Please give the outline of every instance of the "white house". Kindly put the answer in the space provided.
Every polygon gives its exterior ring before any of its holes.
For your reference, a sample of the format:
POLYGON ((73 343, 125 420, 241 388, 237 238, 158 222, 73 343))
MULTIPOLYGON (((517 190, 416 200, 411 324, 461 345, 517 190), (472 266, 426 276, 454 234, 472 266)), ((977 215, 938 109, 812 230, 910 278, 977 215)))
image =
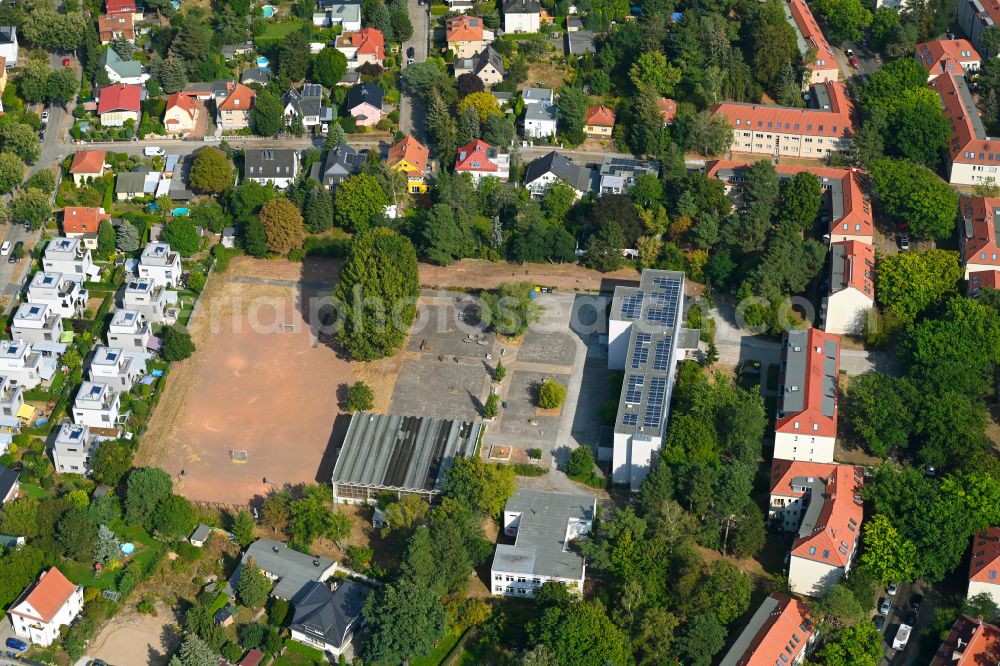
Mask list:
POLYGON ((504 534, 516 538, 514 545, 498 544, 491 568, 492 592, 495 596, 534 597, 538 589, 546 582, 559 582, 582 595, 586 566, 584 557, 569 547, 571 541, 590 532, 596 512, 596 496, 564 493, 520 488, 508 501, 504 509, 503 522, 504 534))
POLYGON ((456 173, 468 173, 472 176, 473 182, 478 183, 483 177, 496 177, 505 182, 510 176, 510 154, 502 153, 496 148, 479 139, 475 139, 470 143, 459 148, 455 168, 456 173))
POLYGON ((557 115, 555 106, 539 103, 534 103, 525 105, 524 126, 524 135, 525 139, 538 138, 546 138, 555 136, 557 129, 557 115))
POLYGON ((96 383, 92 381, 84 381, 80 388, 73 406, 73 422, 79 425, 86 425, 93 428, 110 429, 115 427, 120 414, 120 393, 111 386, 105 383, 96 383))
MULTIPOLYGON (((18 415, 23 404, 23 390, 21 386, 4 376, 0 376, 0 421, 0 427, 13 430, 18 424, 18 415)), ((4 453, 9 442, 0 441, 0 456, 4 453)))
POLYGON ((129 352, 145 352, 149 347, 151 339, 151 328, 148 320, 141 312, 127 309, 117 309, 114 314, 106 335, 106 340, 109 347, 121 348, 129 352))
POLYGON ((874 287, 875 253, 872 245, 855 240, 850 240, 831 244, 830 277, 829 295, 824 298, 821 306, 824 332, 839 334, 861 334, 865 329, 868 316, 874 306, 874 287))
POLYGON ((52 455, 56 472, 60 474, 74 474, 89 475, 91 471, 91 459, 99 444, 109 438, 103 437, 90 432, 89 426, 71 423, 63 423, 60 427, 52 447, 52 455))
POLYGON ((504 32, 509 34, 518 33, 539 33, 541 6, 539 0, 504 0, 502 4, 503 8, 504 32))
POLYGON ((6 69, 15 68, 18 64, 19 48, 17 36, 17 29, 13 26, 0 26, 0 57, 4 60, 6 69))
POLYGON ((48 647, 59 637, 60 627, 69 625, 81 612, 83 605, 83 588, 70 582, 56 567, 42 573, 37 581, 27 588, 8 610, 15 634, 22 639, 43 647, 48 647))
POLYGON ((99 345, 95 348, 89 364, 89 379, 94 382, 109 384, 116 389, 127 393, 144 374, 146 355, 134 352, 130 353, 122 349, 99 345))
POLYGON ((363 611, 366 600, 374 590, 362 583, 348 579, 334 579, 327 582, 310 582, 303 591, 299 600, 295 602, 295 611, 289 627, 291 638, 296 641, 315 648, 339 658, 350 646, 354 635, 364 624, 363 611))
POLYGON ((59 317, 71 318, 80 315, 86 310, 89 297, 88 291, 84 289, 81 277, 65 275, 58 272, 46 272, 40 271, 35 273, 28 287, 27 299, 28 303, 44 305, 53 314, 59 317))
POLYGON ((295 180, 299 171, 298 153, 290 149, 245 149, 244 154, 244 179, 253 181, 262 185, 270 184, 280 189, 287 189, 295 180))
POLYGON ((95 278, 100 273, 100 269, 93 264, 90 250, 84 244, 82 239, 58 237, 51 240, 45 249, 42 261, 42 267, 45 272, 52 273, 61 273, 66 276, 75 278, 82 281, 95 278))
POLYGON ((125 309, 141 312, 148 322, 155 323, 167 322, 171 318, 167 307, 176 300, 176 293, 155 285, 151 279, 141 277, 128 280, 125 286, 120 306, 125 309))
POLYGON ((43 379, 43 361, 42 354, 33 350, 31 344, 24 341, 0 340, 0 374, 6 377, 10 382, 27 390, 31 389, 39 385, 43 379))
POLYGON ((162 242, 150 242, 144 248, 139 260, 138 269, 139 277, 151 280, 155 286, 170 288, 176 288, 181 275, 181 262, 179 253, 172 251, 169 244, 162 242))
POLYGON ((44 303, 28 302, 19 305, 11 321, 11 334, 14 339, 18 339, 33 343, 44 343, 59 342, 64 330, 62 319, 54 310, 44 303))
POLYGON ((837 427, 837 406, 840 340, 838 336, 812 328, 786 332, 782 345, 782 358, 779 377, 780 393, 776 418, 774 457, 779 459, 831 463, 833 459, 837 427))

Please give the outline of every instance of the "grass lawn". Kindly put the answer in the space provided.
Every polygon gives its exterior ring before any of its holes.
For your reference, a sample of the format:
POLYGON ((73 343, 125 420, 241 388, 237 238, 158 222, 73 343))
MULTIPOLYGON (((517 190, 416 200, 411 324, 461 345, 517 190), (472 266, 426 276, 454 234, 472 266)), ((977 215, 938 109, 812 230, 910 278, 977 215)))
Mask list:
POLYGON ((272 662, 272 666, 321 666, 329 663, 322 652, 292 640, 285 641, 285 649, 283 653, 272 662))
POLYGON ((293 19, 286 22, 276 23, 270 23, 261 35, 257 36, 260 40, 278 40, 282 39, 291 33, 302 28, 304 21, 300 19, 293 19))
MULTIPOLYGON (((118 523, 111 526, 122 543, 133 543, 136 547, 134 554, 123 561, 123 566, 133 559, 142 563, 143 567, 147 566, 163 547, 145 532, 141 527, 135 526, 126 527, 118 523)), ((111 589, 115 587, 115 583, 119 570, 107 571, 100 577, 96 577, 94 568, 91 563, 81 563, 73 561, 65 561, 60 565, 62 570, 71 581, 79 585, 101 589, 111 589)))
POLYGON ((41 499, 49 495, 49 493, 39 485, 25 483, 21 483, 20 488, 27 496, 41 499))
POLYGON ((461 634, 457 634, 449 633, 429 655, 423 657, 410 659, 409 662, 410 666, 438 666, 450 652, 461 638, 461 634))

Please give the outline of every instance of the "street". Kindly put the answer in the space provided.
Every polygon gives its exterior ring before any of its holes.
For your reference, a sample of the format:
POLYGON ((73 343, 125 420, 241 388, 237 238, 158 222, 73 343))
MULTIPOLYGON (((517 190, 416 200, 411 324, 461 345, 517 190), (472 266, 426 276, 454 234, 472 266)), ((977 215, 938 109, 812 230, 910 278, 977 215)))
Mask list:
MULTIPOLYGON (((884 654, 879 666, 911 666, 915 661, 919 652, 919 639, 922 632, 933 618, 935 604, 935 600, 931 590, 923 587, 920 582, 901 584, 895 596, 889 597, 894 603, 886 619, 883 629, 883 646, 884 654), (904 650, 898 652, 891 647, 902 620, 910 611, 909 603, 914 594, 921 594, 925 597, 919 611, 909 640, 904 650)), ((879 597, 876 603, 880 603, 883 597, 879 597)))
MULTIPOLYGON (((429 4, 421 6, 417 0, 408 0, 408 12, 413 28, 412 37, 402 45, 402 68, 406 68, 409 49, 413 49, 415 63, 424 62, 427 58, 431 36, 430 29, 429 4)), ((423 110, 422 106, 415 104, 408 94, 404 93, 400 95, 399 112, 400 118, 399 122, 401 132, 411 135, 425 143, 423 110)))

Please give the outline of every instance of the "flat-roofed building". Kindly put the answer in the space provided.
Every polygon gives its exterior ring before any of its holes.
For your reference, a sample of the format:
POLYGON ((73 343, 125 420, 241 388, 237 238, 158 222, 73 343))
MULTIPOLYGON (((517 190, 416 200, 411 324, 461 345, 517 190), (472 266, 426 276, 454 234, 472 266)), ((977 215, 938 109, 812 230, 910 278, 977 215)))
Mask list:
POLYGON ((44 372, 42 353, 32 350, 32 344, 25 341, 0 340, 0 374, 13 384, 29 390, 37 386, 42 382, 44 372))
POLYGON ((55 314, 60 317, 72 318, 80 315, 86 311, 89 293, 83 286, 82 276, 67 275, 59 272, 38 271, 34 274, 28 288, 27 298, 28 302, 47 306, 55 314))
POLYGON ((109 384, 90 381, 84 381, 77 394, 72 411, 74 424, 87 425, 93 428, 110 429, 115 428, 120 414, 120 393, 109 384))
POLYGON ((138 266, 139 277, 151 279, 156 286, 170 288, 176 288, 181 276, 181 263, 179 253, 171 250, 170 245, 163 242, 151 242, 146 245, 141 254, 138 266))
POLYGON ((60 273, 82 281, 95 278, 101 270, 93 264, 90 251, 84 244, 82 239, 57 237, 53 239, 46 245, 42 260, 42 267, 44 271, 52 273, 60 273))
POLYGON ((100 442, 109 439, 90 432, 90 427, 84 424, 64 423, 60 427, 52 447, 52 456, 56 472, 62 474, 72 474, 89 475, 92 469, 91 460, 100 442))
POLYGON ((139 277, 128 280, 122 293, 120 307, 142 313, 147 320, 152 323, 170 322, 172 318, 167 307, 176 300, 176 293, 156 285, 152 279, 139 277))
POLYGON ((27 302, 19 305, 11 321, 11 333, 13 338, 33 343, 52 342, 59 342, 64 330, 62 319, 56 311, 43 303, 27 302))
POLYGON ((546 582, 559 582, 582 594, 586 568, 584 556, 568 547, 571 541, 590 532, 596 512, 596 496, 565 493, 520 488, 506 503, 503 516, 503 527, 505 535, 517 537, 514 545, 498 544, 491 568, 492 594, 519 597, 534 597, 538 589, 546 582))
POLYGON ((123 392, 128 392, 144 374, 146 355, 133 352, 127 352, 123 349, 101 345, 97 345, 91 357, 88 369, 88 376, 91 381, 106 383, 123 392))
POLYGON ((483 428, 482 423, 424 417, 359 412, 353 415, 335 464, 332 476, 333 495, 336 502, 359 503, 373 503, 385 492, 393 493, 398 496, 415 495, 431 502, 442 490, 445 474, 456 457, 474 456, 483 428))
POLYGON ((133 352, 146 352, 149 347, 152 335, 149 322, 143 313, 128 309, 117 309, 114 314, 106 335, 106 340, 109 347, 114 347, 133 352))

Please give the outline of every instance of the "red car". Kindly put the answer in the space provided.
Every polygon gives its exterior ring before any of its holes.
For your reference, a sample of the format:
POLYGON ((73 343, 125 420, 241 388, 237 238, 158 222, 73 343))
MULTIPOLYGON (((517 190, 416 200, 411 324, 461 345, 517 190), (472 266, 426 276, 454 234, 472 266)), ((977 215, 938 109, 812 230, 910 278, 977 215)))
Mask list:
POLYGON ((852 67, 856 69, 859 67, 859 63, 857 58, 853 55, 849 56, 848 61, 851 66, 852 67))
POLYGON ((65 68, 66 67, 70 66, 70 58, 66 57, 62 60, 62 64, 65 68))

